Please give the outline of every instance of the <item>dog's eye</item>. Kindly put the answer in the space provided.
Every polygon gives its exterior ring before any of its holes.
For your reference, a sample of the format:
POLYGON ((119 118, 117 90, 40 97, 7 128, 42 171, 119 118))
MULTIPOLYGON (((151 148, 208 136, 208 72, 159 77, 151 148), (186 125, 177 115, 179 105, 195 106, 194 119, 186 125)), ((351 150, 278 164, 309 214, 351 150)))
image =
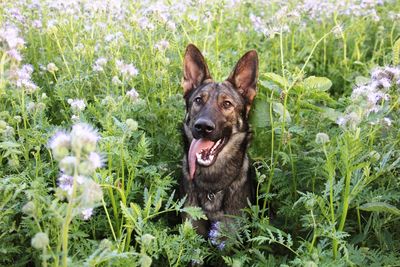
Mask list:
POLYGON ((198 104, 202 104, 203 102, 202 98, 200 97, 196 97, 194 100, 195 103, 198 104))
POLYGON ((229 101, 225 100, 223 103, 223 108, 228 109, 234 105, 229 101))

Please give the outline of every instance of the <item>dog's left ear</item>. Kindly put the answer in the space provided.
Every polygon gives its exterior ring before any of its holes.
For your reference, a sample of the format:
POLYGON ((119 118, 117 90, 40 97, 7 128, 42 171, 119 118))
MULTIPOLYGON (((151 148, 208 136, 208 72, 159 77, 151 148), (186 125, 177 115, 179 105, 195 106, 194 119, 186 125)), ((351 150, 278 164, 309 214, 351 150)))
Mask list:
POLYGON ((256 50, 251 50, 246 53, 238 62, 231 73, 227 80, 229 82, 233 85, 244 98, 246 101, 246 109, 248 115, 252 103, 256 94, 256 87, 258 75, 258 56, 256 50))

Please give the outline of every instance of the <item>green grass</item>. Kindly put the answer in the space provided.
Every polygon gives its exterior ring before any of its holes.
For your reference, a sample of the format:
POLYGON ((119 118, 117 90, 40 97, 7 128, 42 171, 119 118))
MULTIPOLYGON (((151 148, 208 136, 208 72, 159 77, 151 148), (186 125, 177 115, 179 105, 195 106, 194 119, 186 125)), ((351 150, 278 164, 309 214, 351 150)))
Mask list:
POLYGON ((85 1, 79 2, 39 0, 37 4, 23 1, 5 1, 0 4, 0 215, 0 265, 9 266, 151 266, 186 266, 191 263, 236 266, 396 266, 400 260, 399 145, 399 110, 400 70, 399 64, 400 4, 394 1, 368 5, 355 1, 322 1, 311 7, 295 0, 284 4, 277 1, 187 1, 158 3, 134 1, 85 1), (237 234, 226 233, 226 246, 222 251, 196 234, 189 222, 181 222, 179 214, 186 211, 196 218, 204 216, 198 208, 185 208, 177 193, 183 151, 180 129, 185 110, 181 87, 183 54, 188 43, 193 43, 203 52, 214 80, 224 80, 242 54, 251 49, 257 49, 260 61, 258 91, 251 115, 251 122, 254 135, 250 151, 257 173, 257 206, 249 206, 237 221, 237 234), (86 174, 83 165, 92 150, 68 146, 66 152, 51 148, 51 137, 60 130, 68 134, 77 123, 86 123, 95 128, 99 137, 95 151, 102 154, 104 166, 86 174), (72 194, 60 188, 60 169, 72 168, 72 194), (84 185, 101 186, 103 196, 93 196, 80 181, 79 175, 87 175, 84 185), (95 208, 91 219, 84 220, 81 213, 84 208, 95 208), (84 106, 71 108, 72 100, 83 100, 84 106), (75 156, 73 163, 62 163, 65 155, 75 156), (26 64, 32 65, 32 72, 27 71, 26 64), (121 59, 126 68, 117 65, 121 59), (99 57, 107 60, 96 64, 99 57), (138 98, 131 94, 135 88, 138 98))

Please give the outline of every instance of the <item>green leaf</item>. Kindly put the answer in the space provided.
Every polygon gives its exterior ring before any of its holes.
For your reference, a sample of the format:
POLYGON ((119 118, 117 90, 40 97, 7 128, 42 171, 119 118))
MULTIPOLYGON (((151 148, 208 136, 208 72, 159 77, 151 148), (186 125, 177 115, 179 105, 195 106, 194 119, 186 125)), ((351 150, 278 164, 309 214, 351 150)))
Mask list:
POLYGON ((334 122, 336 122, 339 117, 343 115, 344 114, 334 109, 326 107, 322 107, 323 110, 322 115, 323 118, 326 118, 334 122))
POLYGON ((285 114, 285 122, 289 123, 291 122, 291 118, 290 114, 286 108, 285 110, 285 108, 281 103, 277 102, 278 103, 273 103, 273 111, 279 115, 280 117, 280 119, 282 122, 285 114))
POLYGON ((290 85, 288 85, 288 81, 283 77, 277 74, 273 73, 269 72, 271 73, 265 73, 264 76, 267 79, 285 88, 286 88, 290 85))
POLYGON ((366 211, 377 212, 384 212, 393 214, 397 216, 400 216, 400 210, 396 207, 390 204, 383 202, 369 202, 371 203, 366 203, 360 206, 359 209, 366 211))
POLYGON ((355 82, 357 86, 361 86, 367 84, 369 81, 370 83, 370 78, 369 78, 362 76, 358 76, 355 78, 355 82))
POLYGON ((322 91, 326 91, 329 90, 332 85, 332 84, 331 80, 325 77, 322 77, 310 76, 303 81, 304 86, 309 89, 314 89, 322 91))
POLYGON ((195 220, 202 219, 207 219, 202 210, 200 207, 184 207, 179 211, 188 213, 191 218, 195 220))
POLYGON ((262 100, 257 100, 257 98, 256 98, 253 109, 252 109, 250 118, 251 122, 251 126, 261 128, 267 126, 267 122, 269 122, 269 103, 266 102, 268 101, 262 100))
POLYGON ((393 48, 393 65, 396 65, 400 64, 400 38, 394 43, 393 48))

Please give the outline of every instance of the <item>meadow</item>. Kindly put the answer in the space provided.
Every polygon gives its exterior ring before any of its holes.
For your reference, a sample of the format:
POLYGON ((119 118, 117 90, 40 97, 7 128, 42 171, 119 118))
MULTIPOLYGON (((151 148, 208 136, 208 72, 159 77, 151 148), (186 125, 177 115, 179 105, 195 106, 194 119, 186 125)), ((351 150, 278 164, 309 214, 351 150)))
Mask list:
POLYGON ((396 0, 364 0, 218 1, 192 0, 170 1, 76 0, 4 0, 0 5, 0 266, 191 266, 211 265, 219 266, 400 266, 400 97, 400 2, 396 0), (203 53, 214 79, 220 81, 225 79, 240 56, 250 49, 256 49, 260 57, 258 91, 250 118, 253 132, 250 154, 257 173, 257 205, 249 205, 235 221, 237 233, 217 233, 224 238, 224 246, 218 246, 196 234, 190 222, 182 222, 179 215, 185 211, 195 218, 205 217, 199 208, 183 208, 183 201, 178 192, 183 152, 181 129, 185 109, 181 84, 183 54, 188 43, 194 43, 203 53))

